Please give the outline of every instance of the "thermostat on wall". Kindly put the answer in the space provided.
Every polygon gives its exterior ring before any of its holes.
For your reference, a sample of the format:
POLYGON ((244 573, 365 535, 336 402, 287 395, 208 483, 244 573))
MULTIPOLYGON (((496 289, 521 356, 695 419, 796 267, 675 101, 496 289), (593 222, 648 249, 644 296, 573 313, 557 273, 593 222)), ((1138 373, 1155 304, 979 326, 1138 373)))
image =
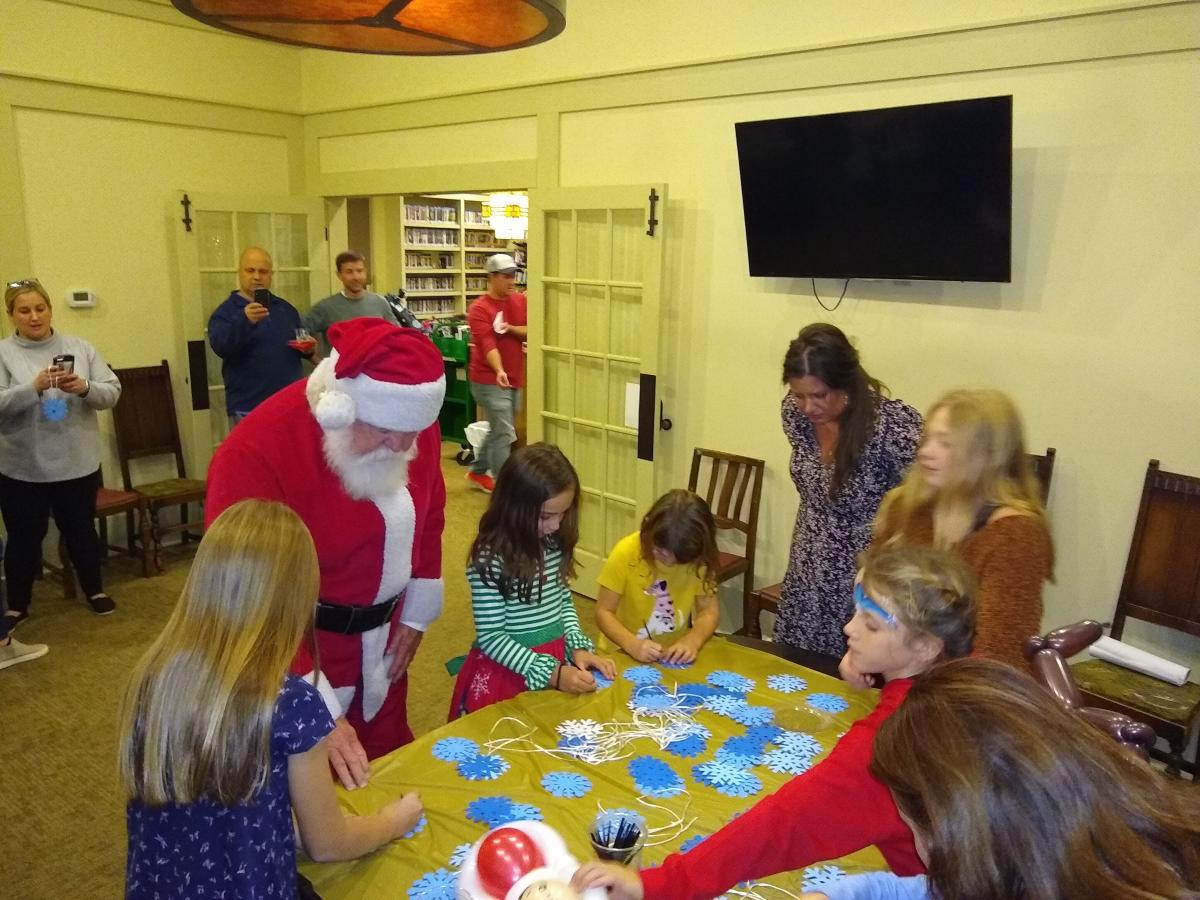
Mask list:
POLYGON ((75 308, 92 308, 96 306, 97 297, 92 291, 73 291, 68 293, 67 298, 67 306, 75 308))

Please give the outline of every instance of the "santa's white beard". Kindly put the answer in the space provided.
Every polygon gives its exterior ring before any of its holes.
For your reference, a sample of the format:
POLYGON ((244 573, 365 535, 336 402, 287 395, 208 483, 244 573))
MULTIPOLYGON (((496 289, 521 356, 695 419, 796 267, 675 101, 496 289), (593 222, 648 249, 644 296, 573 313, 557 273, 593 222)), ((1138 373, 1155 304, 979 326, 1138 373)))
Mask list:
POLYGON ((325 431, 323 438, 324 455, 331 468, 338 474, 348 495, 356 499, 374 499, 395 493, 407 484, 407 474, 409 463, 418 456, 416 442, 406 451, 396 452, 382 446, 366 454, 355 454, 350 447, 352 439, 350 428, 325 431))

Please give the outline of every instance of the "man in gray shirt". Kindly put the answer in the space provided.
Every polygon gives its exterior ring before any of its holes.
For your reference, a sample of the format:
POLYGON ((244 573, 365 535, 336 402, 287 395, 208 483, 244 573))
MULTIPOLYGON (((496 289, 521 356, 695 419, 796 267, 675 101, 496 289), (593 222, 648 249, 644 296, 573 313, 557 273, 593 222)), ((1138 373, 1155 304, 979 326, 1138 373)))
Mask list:
POLYGON ((360 317, 378 317, 396 325, 400 325, 390 305, 382 296, 366 291, 367 271, 364 255, 352 250, 345 250, 336 257, 337 276, 343 285, 343 290, 317 302, 304 317, 304 325, 313 337, 318 338, 320 355, 323 359, 329 355, 330 348, 326 335, 327 330, 332 324, 360 317))

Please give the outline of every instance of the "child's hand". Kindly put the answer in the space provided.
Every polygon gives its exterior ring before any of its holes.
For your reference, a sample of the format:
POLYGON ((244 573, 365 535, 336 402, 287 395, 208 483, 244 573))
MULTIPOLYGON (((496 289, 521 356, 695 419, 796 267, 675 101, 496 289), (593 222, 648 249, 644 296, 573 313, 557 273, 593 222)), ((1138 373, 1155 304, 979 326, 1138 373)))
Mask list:
POLYGON ((637 639, 626 648, 626 652, 633 658, 639 662, 644 663, 658 662, 662 657, 664 648, 658 643, 647 638, 645 639, 637 639))
POLYGON ((423 811, 423 805, 418 792, 410 792, 384 806, 380 813, 388 819, 393 828, 393 840, 402 837, 414 828, 418 822, 423 811))
POLYGON ((694 662, 703 642, 690 633, 679 640, 665 651, 662 656, 662 661, 670 663, 687 664, 694 662))
POLYGON ((615 663, 610 659, 599 656, 589 651, 581 649, 575 651, 573 657, 575 666, 582 669, 596 669, 610 681, 616 678, 615 663))
POLYGON ((558 689, 563 692, 573 694, 579 694, 593 692, 596 686, 594 677, 588 672, 571 665, 566 664, 561 667, 559 676, 558 689))
POLYGON ((851 662, 849 652, 843 656, 839 664, 839 674, 843 680, 856 689, 867 689, 876 687, 876 676, 871 673, 860 672, 851 662))
POLYGON ((610 900, 642 900, 644 895, 643 886, 638 872, 634 869, 610 862, 593 861, 584 864, 576 871, 571 880, 571 887, 581 893, 588 888, 597 887, 608 887, 610 900))

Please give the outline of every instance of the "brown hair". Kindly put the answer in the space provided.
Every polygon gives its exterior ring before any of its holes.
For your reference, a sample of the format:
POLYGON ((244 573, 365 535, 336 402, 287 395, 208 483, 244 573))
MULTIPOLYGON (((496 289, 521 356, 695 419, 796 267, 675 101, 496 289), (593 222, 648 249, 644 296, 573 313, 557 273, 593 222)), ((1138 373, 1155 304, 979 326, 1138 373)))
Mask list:
POLYGON ((52 308, 52 302, 47 292, 38 280, 30 278, 7 283, 4 296, 6 309, 9 315, 13 313, 16 298, 22 294, 32 292, 42 297, 48 307, 52 308))
POLYGON ((339 253, 335 259, 335 271, 340 272, 343 265, 352 262, 363 262, 365 265, 365 257, 357 251, 353 250, 346 250, 339 253))
POLYGON ((783 383, 807 376, 815 377, 833 389, 846 392, 847 406, 840 419, 838 439, 834 452, 834 467, 830 494, 837 494, 853 473, 873 432, 879 400, 888 393, 886 386, 868 374, 860 364, 858 353, 840 329, 828 323, 814 323, 803 328, 789 346, 783 362, 783 383))
POLYGON ((557 533, 548 539, 561 550, 563 560, 559 575, 564 584, 574 575, 574 550, 578 537, 579 479, 572 465, 556 445, 540 442, 515 450, 500 468, 488 507, 481 518, 478 533, 469 551, 468 562, 476 567, 484 585, 498 589, 504 596, 525 603, 539 602, 541 595, 540 573, 544 562, 544 543, 539 533, 541 507, 548 500, 569 489, 574 492, 574 500, 564 515, 557 533), (500 574, 493 580, 493 571, 497 567, 500 574), (532 592, 535 582, 538 586, 537 596, 532 592))
POLYGON ((958 658, 970 653, 974 636, 975 614, 975 581, 970 571, 960 559, 947 552, 927 547, 906 545, 887 547, 865 554, 862 560, 862 582, 867 594, 886 599, 892 611, 913 638, 929 634, 943 641, 942 658, 958 658))
POLYGON ((930 407, 925 427, 940 409, 946 411, 950 422, 952 453, 951 482, 939 489, 929 486, 917 465, 911 466, 901 484, 885 496, 877 517, 876 531, 888 540, 907 540, 907 529, 916 514, 927 509, 932 512, 935 547, 952 547, 968 535, 978 512, 983 506, 1009 507, 1046 522, 1040 489, 1025 449, 1022 422, 1014 402, 1003 392, 992 389, 959 390, 948 392, 930 407))
POLYGON ((940 664, 918 678, 900 708, 881 727, 875 740, 870 772, 893 792, 898 808, 926 844, 931 895, 950 900, 970 898, 1017 898, 1021 900, 1103 900, 1194 896, 1200 885, 1200 808, 1196 786, 1168 780, 1103 734, 1060 706, 1043 687, 1008 665, 983 659, 964 659, 940 664))
POLYGON ((715 520, 707 503, 695 493, 684 489, 673 489, 658 499, 643 518, 640 531, 642 558, 653 566, 653 551, 655 547, 671 552, 679 564, 695 566, 707 589, 715 589, 716 574, 719 569, 715 520))

